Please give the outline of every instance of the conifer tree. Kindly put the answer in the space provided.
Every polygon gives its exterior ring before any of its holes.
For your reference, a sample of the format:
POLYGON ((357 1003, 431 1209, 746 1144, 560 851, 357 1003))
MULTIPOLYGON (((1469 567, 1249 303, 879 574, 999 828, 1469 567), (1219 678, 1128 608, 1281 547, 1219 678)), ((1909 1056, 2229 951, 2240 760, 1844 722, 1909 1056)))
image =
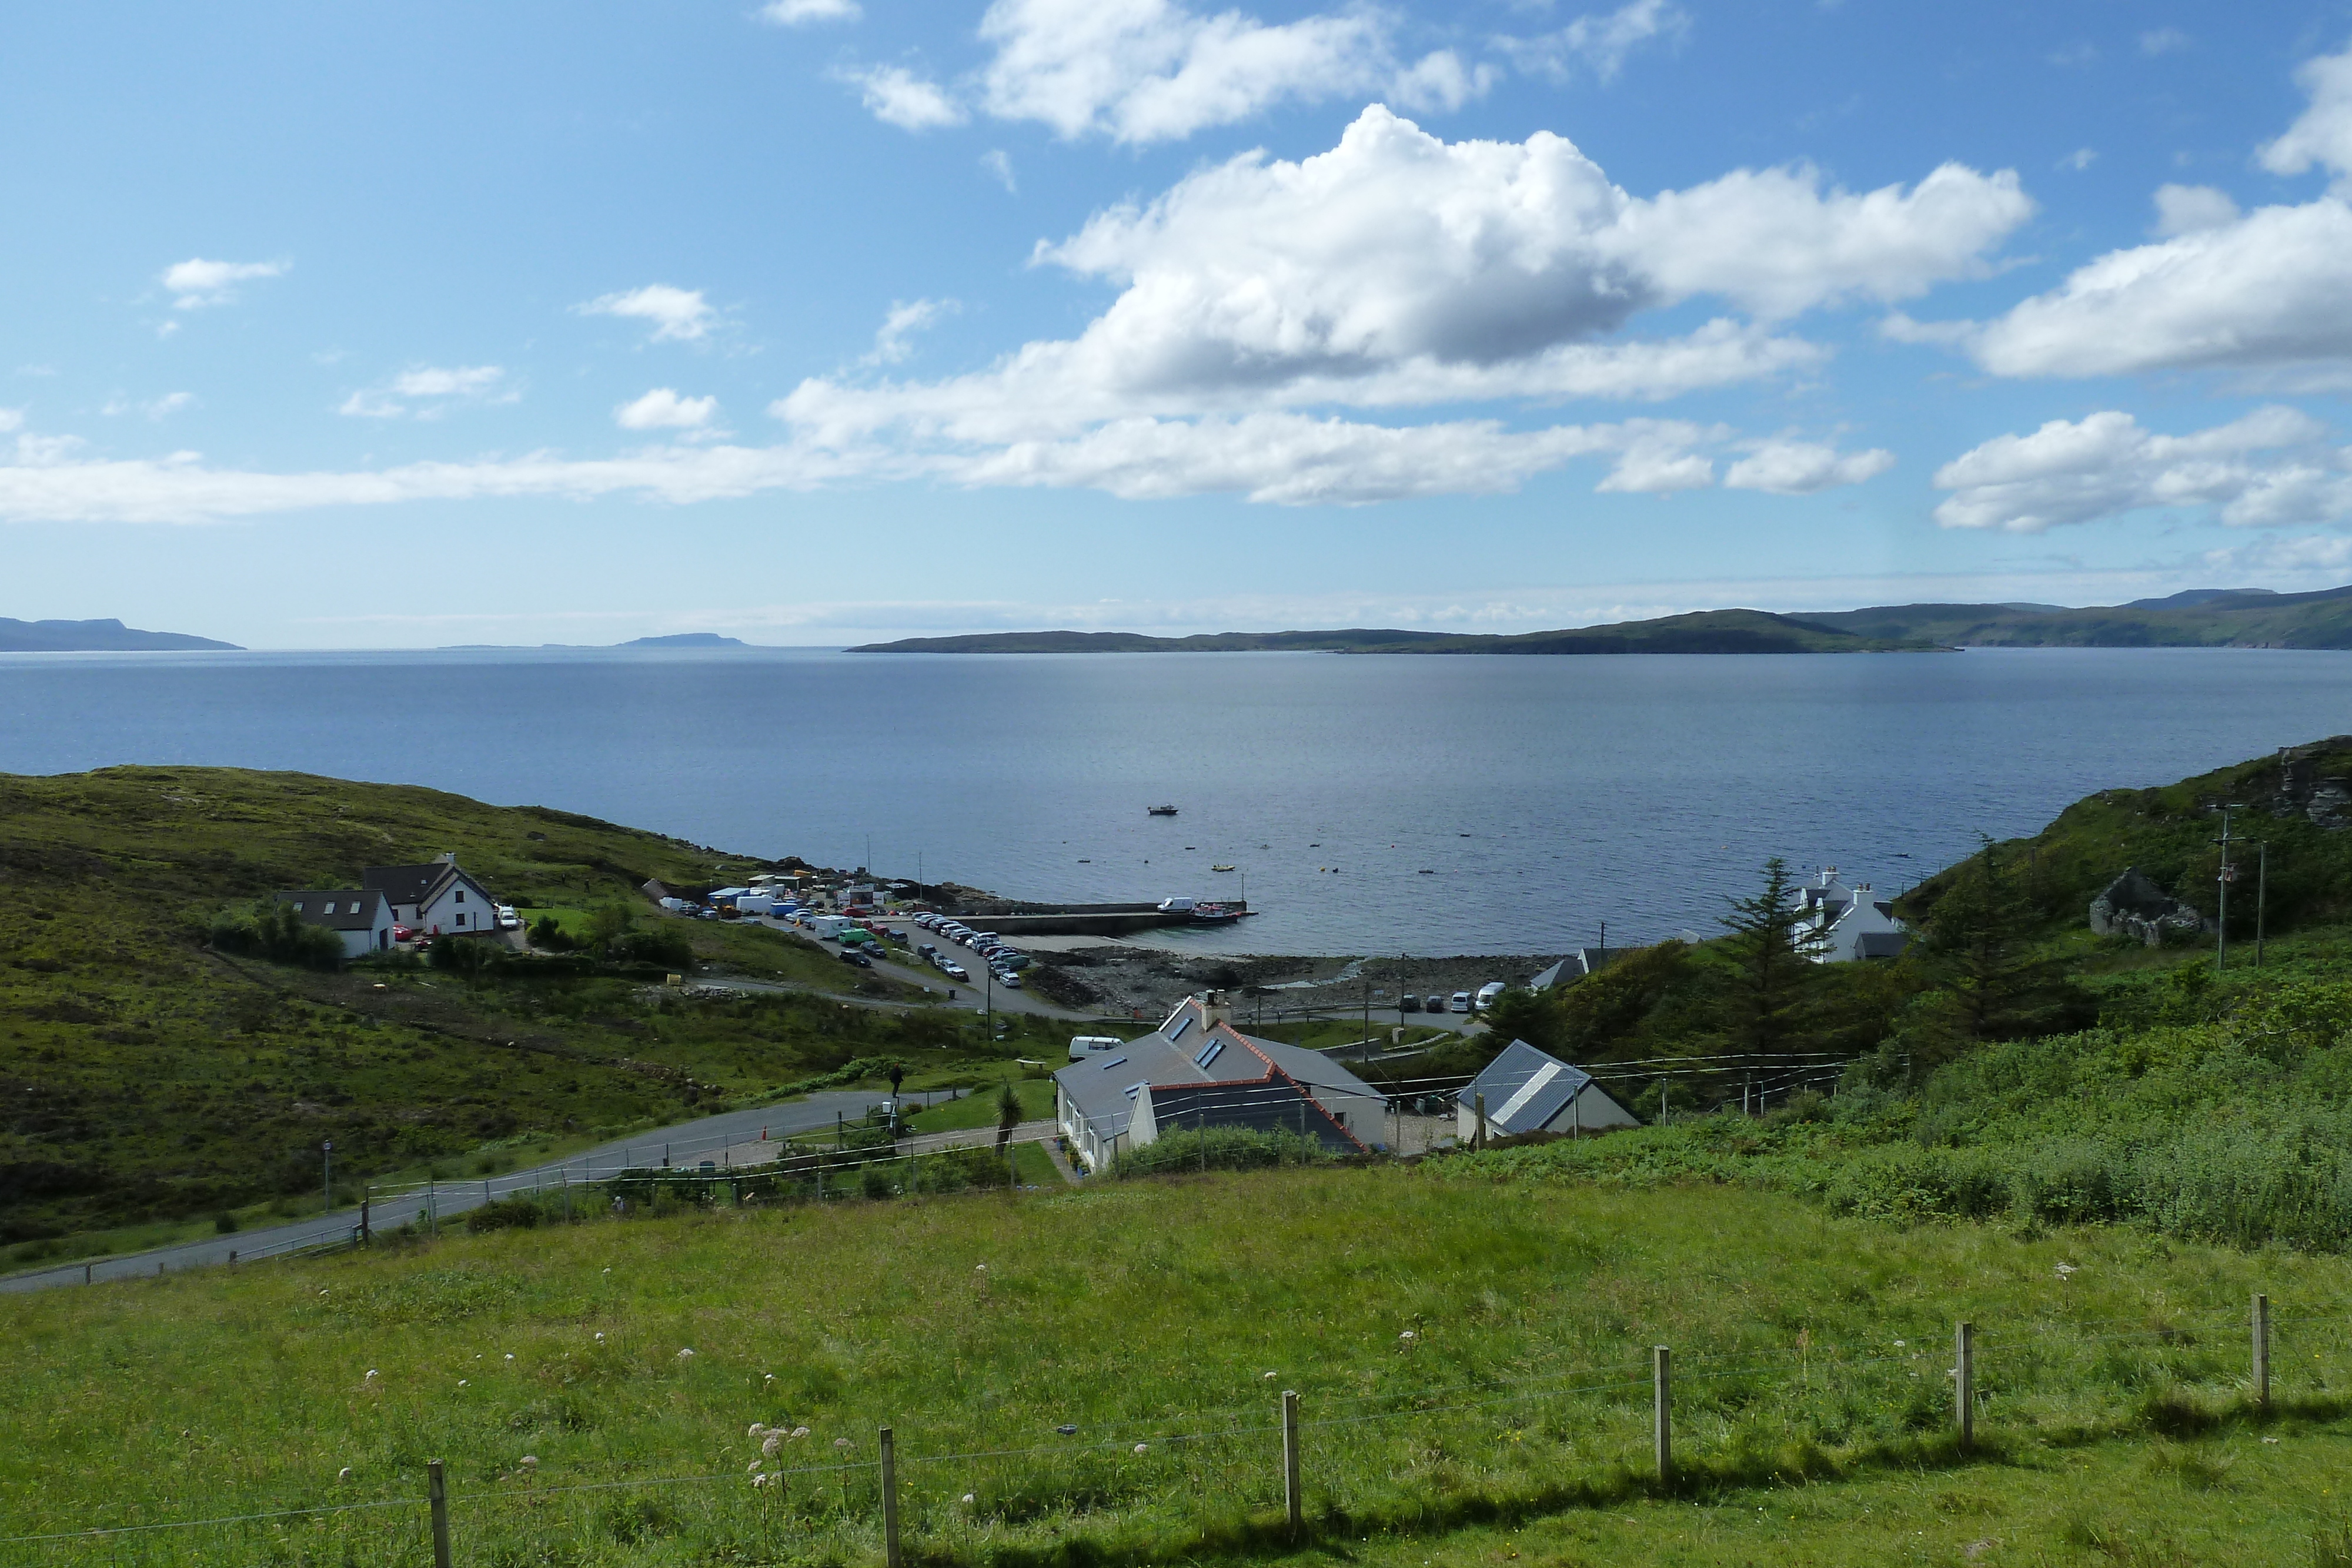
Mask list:
POLYGON ((1783 859, 1774 856, 1766 862, 1764 886, 1751 897, 1731 900, 1731 912, 1722 918, 1729 936, 1719 945, 1717 960, 1725 980, 1722 1031, 1726 1043, 1735 1051, 1769 1053, 1800 1033, 1806 1024, 1818 972, 1813 961, 1821 941, 1808 922, 1783 859))

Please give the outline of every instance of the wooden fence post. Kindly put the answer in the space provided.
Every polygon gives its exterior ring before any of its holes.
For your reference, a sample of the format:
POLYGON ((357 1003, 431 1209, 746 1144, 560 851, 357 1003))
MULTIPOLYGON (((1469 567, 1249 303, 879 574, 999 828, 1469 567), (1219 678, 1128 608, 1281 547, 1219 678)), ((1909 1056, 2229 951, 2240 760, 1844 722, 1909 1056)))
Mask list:
POLYGON ((1657 1479, 1662 1486, 1671 1484, 1673 1478, 1670 1371, 1670 1348, 1657 1344, 1654 1349, 1654 1445, 1657 1479))
POLYGON ((1961 1453, 1971 1451, 1973 1443, 1973 1324, 1962 1320, 1956 1327, 1955 1395, 1958 1446, 1961 1453))
POLYGON ((1475 1095, 1475 1123, 1473 1150, 1483 1150, 1486 1141, 1486 1098, 1483 1092, 1475 1095))
POLYGON ((893 1429, 885 1426, 879 1429, 879 1461, 887 1568, 901 1568, 901 1557, 898 1512, 895 1469, 895 1446, 893 1429))
POLYGON ((372 1244, 371 1199, 363 1196, 361 1213, 360 1227, 361 1240, 363 1245, 372 1244))
POLYGON ((436 1459, 428 1462, 428 1496, 435 1568, 453 1568, 448 1524, 444 1462, 436 1459))
POLYGON ((2252 1299, 2252 1367, 2258 1406, 2266 1411, 2270 1405, 2269 1305, 2266 1294, 2255 1293, 2252 1299))
POLYGON ((1296 1391, 1286 1390, 1282 1394, 1281 1407, 1284 1493, 1287 1529, 1295 1538, 1303 1529, 1303 1500, 1301 1490, 1298 1427, 1298 1396, 1296 1391))
POLYGON ((85 1267, 85 1284, 94 1283, 93 1265, 86 1262, 85 1267))

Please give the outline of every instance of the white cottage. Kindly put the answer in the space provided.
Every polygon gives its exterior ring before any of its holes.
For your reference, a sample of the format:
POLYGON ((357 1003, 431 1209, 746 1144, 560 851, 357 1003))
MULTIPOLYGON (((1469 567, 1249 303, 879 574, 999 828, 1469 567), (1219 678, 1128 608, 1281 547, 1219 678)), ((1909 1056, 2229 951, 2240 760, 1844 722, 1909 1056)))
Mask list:
POLYGON ((378 893, 363 889, 288 890, 275 894, 277 904, 289 906, 305 924, 334 931, 343 943, 343 956, 348 959, 391 948, 394 920, 388 902, 378 893))
POLYGON ((381 893, 392 909, 394 921, 428 935, 498 933, 497 904, 477 881, 457 867, 454 853, 446 853, 426 864, 365 868, 362 879, 363 889, 381 893))
POLYGON ((1907 947, 1911 936, 1893 915, 1892 901, 1875 898, 1870 883, 1849 885, 1841 881, 1835 867, 1824 868, 1816 882, 1801 885, 1795 892, 1803 915, 1805 938, 1814 945, 1813 956, 1816 962, 1839 962, 1896 957, 1907 947))

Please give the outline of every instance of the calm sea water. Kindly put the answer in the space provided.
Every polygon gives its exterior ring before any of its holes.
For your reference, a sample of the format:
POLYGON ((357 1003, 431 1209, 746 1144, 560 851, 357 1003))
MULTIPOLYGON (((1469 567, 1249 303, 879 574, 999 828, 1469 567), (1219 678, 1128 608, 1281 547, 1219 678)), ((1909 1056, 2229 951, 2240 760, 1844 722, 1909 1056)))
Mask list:
POLYGON ((128 762, 233 765, 432 786, 505 804, 544 803, 734 850, 966 883, 1023 898, 1097 900, 1241 894, 1265 913, 1226 932, 1186 933, 1190 946, 1260 952, 1541 953, 1578 945, 1713 930, 1726 894, 1748 891, 1768 854, 1897 889, 1971 849, 1977 833, 2021 833, 2095 788, 2154 784, 2352 727, 2352 653, 2211 650, 2016 650, 1944 654, 1519 658, 1277 654, 955 657, 768 651, 0 655, 0 770, 47 774, 128 762))

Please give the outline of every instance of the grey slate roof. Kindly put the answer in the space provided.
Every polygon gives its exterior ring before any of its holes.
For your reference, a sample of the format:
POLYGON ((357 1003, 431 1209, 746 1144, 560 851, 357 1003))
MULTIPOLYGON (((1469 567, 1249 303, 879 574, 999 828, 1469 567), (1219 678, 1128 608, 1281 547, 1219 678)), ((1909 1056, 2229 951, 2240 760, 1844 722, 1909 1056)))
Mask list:
MULTIPOLYGON (((1207 1028, 1200 1002, 1188 998, 1159 1030, 1129 1041, 1122 1050, 1091 1054, 1055 1073, 1063 1092, 1101 1137, 1126 1132, 1136 1103, 1129 1089, 1150 1085, 1159 1119, 1180 1121, 1210 1108, 1218 1125, 1280 1125, 1295 1131, 1300 1096, 1284 1079, 1316 1089, 1380 1097, 1381 1092, 1320 1052, 1241 1034, 1227 1025, 1207 1028), (1210 1092, 1181 1092, 1214 1085, 1210 1092)), ((1362 1146, 1327 1116, 1310 1110, 1307 1127, 1311 1134, 1327 1128, 1324 1142, 1356 1153, 1362 1146)))
POLYGON ((303 923, 340 931, 373 929, 383 899, 378 892, 361 889, 334 889, 331 890, 290 890, 275 894, 277 903, 295 904, 303 923))
POLYGON ((1547 1127, 1592 1080, 1583 1070, 1563 1062, 1517 1039, 1460 1092, 1460 1103, 1469 1107, 1483 1093, 1488 1127, 1504 1135, 1541 1130, 1547 1127), (1522 1099, 1521 1092, 1549 1070, 1549 1075, 1522 1099))

